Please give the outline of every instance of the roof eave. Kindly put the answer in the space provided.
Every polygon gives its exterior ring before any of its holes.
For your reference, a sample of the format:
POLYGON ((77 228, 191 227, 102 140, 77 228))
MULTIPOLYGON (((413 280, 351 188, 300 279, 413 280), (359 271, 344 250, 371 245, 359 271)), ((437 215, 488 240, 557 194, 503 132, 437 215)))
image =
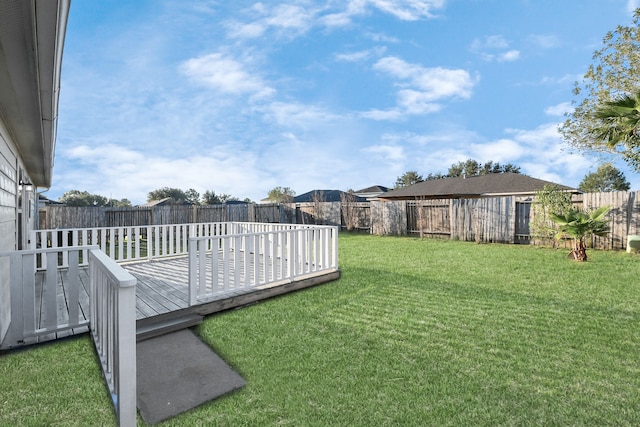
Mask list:
POLYGON ((49 187, 51 183, 56 134, 61 69, 64 40, 70 4, 70 0, 19 0, 6 10, 2 22, 3 31, 0 31, 0 74, 4 74, 0 86, 3 95, 0 99, 0 113, 16 146, 27 173, 33 184, 40 187, 49 187))

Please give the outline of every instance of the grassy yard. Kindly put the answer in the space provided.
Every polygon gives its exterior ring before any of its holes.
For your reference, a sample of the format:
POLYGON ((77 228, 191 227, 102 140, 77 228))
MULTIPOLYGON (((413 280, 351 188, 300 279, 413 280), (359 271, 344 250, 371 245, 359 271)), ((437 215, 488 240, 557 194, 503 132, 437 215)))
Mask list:
MULTIPOLYGON (((567 251, 512 245, 480 245, 464 242, 345 234, 340 237, 341 280, 206 319, 196 332, 247 379, 247 385, 238 392, 169 421, 162 425, 286 425, 297 426, 354 425, 640 425, 640 256, 617 252, 589 251, 590 261, 582 264, 567 260, 567 251)), ((0 357, 1 390, 0 425, 88 425, 114 422, 109 400, 87 337, 0 357)))

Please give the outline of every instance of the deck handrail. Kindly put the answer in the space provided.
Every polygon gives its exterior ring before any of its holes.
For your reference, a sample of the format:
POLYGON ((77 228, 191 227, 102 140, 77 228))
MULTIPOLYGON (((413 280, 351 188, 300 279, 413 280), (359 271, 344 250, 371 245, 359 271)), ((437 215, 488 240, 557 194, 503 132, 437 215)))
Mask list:
POLYGON ((0 259, 8 258, 10 281, 10 326, 0 346, 3 350, 34 342, 38 339, 65 333, 71 329, 79 330, 89 327, 101 364, 105 379, 110 391, 120 426, 136 426, 136 300, 135 289, 136 279, 96 246, 43 248, 0 253, 0 259), (59 302, 58 275, 63 275, 66 284, 64 300, 68 307, 68 317, 59 318, 57 307, 59 302), (89 265, 89 289, 85 290, 82 283, 81 272, 86 270, 81 265, 89 265), (66 266, 61 265, 61 259, 66 259, 66 266))
POLYGON ((137 410, 136 377, 136 298, 135 291, 136 279, 99 249, 90 249, 88 253, 91 283, 90 302, 90 328, 96 350, 100 359, 104 377, 109 389, 120 426, 135 426, 137 410))
POLYGON ((11 323, 0 348, 8 348, 36 342, 39 337, 55 334, 59 334, 72 329, 80 330, 89 326, 88 316, 83 313, 80 307, 85 296, 81 291, 82 287, 79 268, 83 263, 82 252, 88 248, 47 248, 6 252, 0 252, 0 259, 9 258, 10 302, 11 323), (65 296, 68 307, 68 317, 58 318, 57 309, 57 288, 59 269, 58 259, 66 258, 67 264, 64 270, 67 292, 65 296), (41 274, 36 276, 37 265, 41 266, 41 274))
MULTIPOLYGON (((105 227, 32 230, 30 234, 30 249, 96 245, 111 258, 118 262, 126 262, 148 260, 177 256, 187 255, 188 249, 188 239, 192 237, 202 237, 232 235, 247 233, 301 229, 323 229, 331 226, 240 222, 217 222, 213 223, 197 223, 139 226, 105 227)), ((83 250, 81 266, 87 266, 88 256, 83 250)), ((68 261, 65 254, 60 260, 60 266, 67 267, 68 261)), ((40 264, 37 268, 44 269, 44 265, 40 264)), ((47 262, 45 256, 42 263, 47 262)))
POLYGON ((191 305, 198 304, 219 294, 231 291, 239 291, 279 283, 291 282, 304 277, 338 270, 338 226, 310 226, 273 228, 269 231, 250 232, 260 228, 244 223, 245 228, 240 227, 237 234, 193 237, 189 239, 189 300, 191 305))

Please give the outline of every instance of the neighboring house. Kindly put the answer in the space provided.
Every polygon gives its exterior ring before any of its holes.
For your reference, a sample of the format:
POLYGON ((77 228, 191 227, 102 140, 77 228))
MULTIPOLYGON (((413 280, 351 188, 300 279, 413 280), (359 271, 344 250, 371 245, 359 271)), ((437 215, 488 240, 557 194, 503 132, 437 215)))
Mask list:
MULTIPOLYGON (((320 201, 323 202, 340 202, 344 196, 345 197, 349 194, 339 190, 313 190, 298 196, 294 197, 293 202, 296 203, 304 203, 320 201)), ((367 201, 365 198, 356 195, 354 202, 362 202, 367 201)))
POLYGON ((516 173, 498 173, 467 177, 445 178, 425 181, 391 191, 379 196, 383 200, 407 200, 430 199, 477 198, 505 196, 518 196, 524 199, 534 196, 536 192, 543 189, 545 185, 556 185, 563 191, 579 194, 579 190, 566 186, 516 173))
POLYGON ((188 205, 189 203, 185 201, 178 202, 171 197, 167 197, 159 200, 154 200, 138 206, 143 207, 152 207, 161 206, 182 205, 188 205))
POLYGON ((354 192, 355 195, 366 199, 368 201, 374 200, 378 200, 381 195, 391 190, 387 187, 379 185, 375 185, 364 189, 359 190, 354 192))
MULTIPOLYGON (((36 217, 37 189, 51 186, 58 108, 62 54, 70 0, 12 0, 2 2, 0 18, 0 252, 14 251, 27 247, 29 231, 35 227, 36 217)), ((4 257, 0 262, 0 342, 6 333, 10 320, 10 291, 8 258, 4 257)))

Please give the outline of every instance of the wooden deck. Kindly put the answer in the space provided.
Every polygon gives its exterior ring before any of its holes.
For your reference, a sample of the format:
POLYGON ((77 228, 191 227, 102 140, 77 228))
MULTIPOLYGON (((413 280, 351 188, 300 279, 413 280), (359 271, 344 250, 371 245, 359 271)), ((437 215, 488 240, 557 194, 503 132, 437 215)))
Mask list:
MULTIPOLYGON (((280 283, 254 288, 235 288, 231 283, 230 290, 218 293, 215 297, 197 305, 189 307, 188 276, 188 256, 182 256, 173 258, 125 264, 121 266, 137 279, 136 290, 136 315, 139 334, 141 329, 179 318, 191 315, 204 316, 319 284, 335 280, 341 276, 339 271, 322 272, 302 277, 297 281, 280 283)), ((71 291, 67 285, 66 271, 61 269, 58 273, 56 308, 59 323, 65 323, 69 316, 69 295, 71 291)), ((89 282, 88 269, 83 267, 80 271, 81 288, 79 298, 79 308, 82 318, 86 320, 89 315, 89 299, 88 292, 89 282)), ((37 297, 36 306, 36 327, 44 327, 40 320, 46 319, 46 312, 53 309, 44 303, 47 299, 42 284, 42 277, 38 276, 36 282, 37 297)), ((88 326, 72 328, 53 334, 45 335, 29 340, 26 344, 47 341, 88 332, 88 326)))

